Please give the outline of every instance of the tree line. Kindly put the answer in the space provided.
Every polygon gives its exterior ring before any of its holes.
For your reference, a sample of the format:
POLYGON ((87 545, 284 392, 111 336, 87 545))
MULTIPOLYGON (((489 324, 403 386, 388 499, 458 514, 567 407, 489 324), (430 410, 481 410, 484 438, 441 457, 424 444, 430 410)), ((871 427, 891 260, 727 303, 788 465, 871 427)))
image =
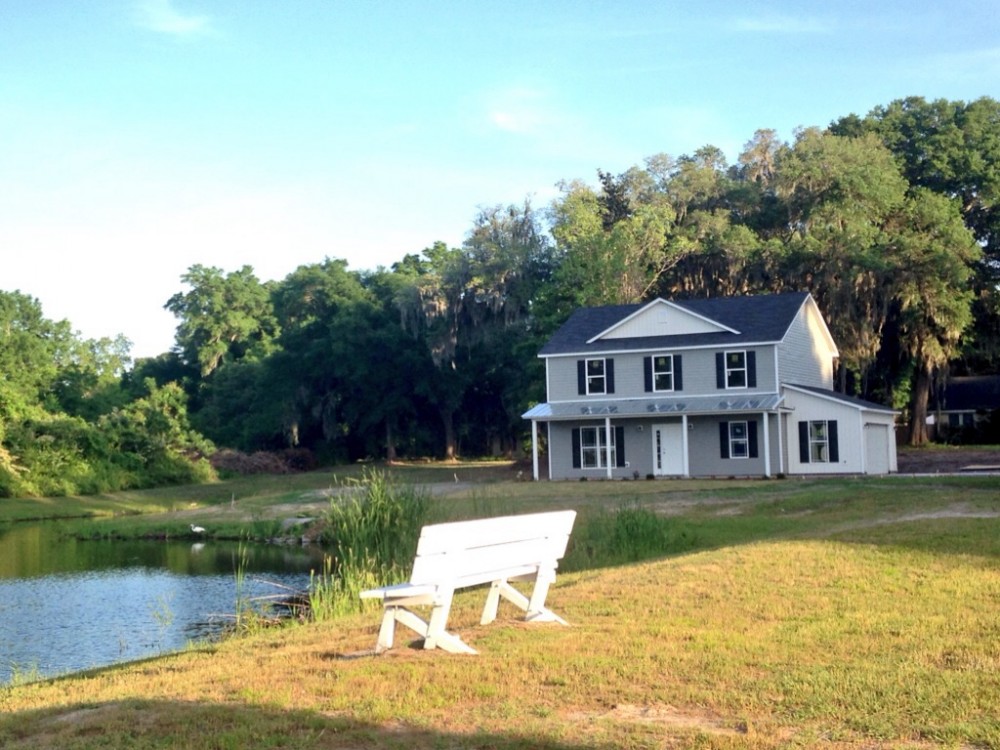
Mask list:
POLYGON ((661 153, 619 174, 597 169, 597 182, 565 181, 551 206, 523 204, 481 208, 460 247, 436 243, 386 268, 350 270, 345 261, 331 258, 298 268, 281 281, 259 281, 250 265, 231 271, 195 264, 181 278, 186 288, 165 303, 178 320, 175 347, 155 358, 129 362, 127 341, 79 341, 65 322, 45 321, 36 300, 20 293, 0 293, 0 494, 61 494, 197 480, 213 474, 209 459, 219 446, 245 452, 295 452, 322 463, 373 458, 519 454, 527 429, 519 415, 545 395, 544 368, 535 355, 543 342, 578 306, 807 290, 815 296, 840 349, 837 389, 904 410, 913 444, 927 440, 925 419, 932 388, 951 374, 993 373, 1000 366, 1000 103, 990 98, 964 102, 913 97, 797 133, 786 143, 772 130, 757 130, 733 165, 712 145, 675 158, 661 153))

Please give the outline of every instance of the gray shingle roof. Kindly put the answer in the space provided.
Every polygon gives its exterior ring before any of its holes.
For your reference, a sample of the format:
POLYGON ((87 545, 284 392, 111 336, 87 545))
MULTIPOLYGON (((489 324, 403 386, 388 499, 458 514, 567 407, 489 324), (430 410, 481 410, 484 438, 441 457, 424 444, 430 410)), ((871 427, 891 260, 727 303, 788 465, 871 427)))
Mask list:
POLYGON ((935 400, 935 408, 952 411, 989 410, 1000 408, 1000 375, 952 377, 947 381, 939 399, 935 400))
POLYGON ((733 329, 740 333, 719 332, 653 337, 627 338, 586 343, 591 339, 650 303, 582 308, 574 312, 562 327, 558 329, 540 351, 540 356, 580 353, 645 349, 670 349, 717 345, 724 346, 780 341, 809 295, 806 291, 782 294, 687 300, 670 300, 673 304, 733 329))
POLYGON ((870 410, 894 413, 899 413, 890 407, 863 399, 837 392, 832 390, 810 386, 789 383, 784 385, 792 388, 818 395, 853 406, 860 409, 870 410))

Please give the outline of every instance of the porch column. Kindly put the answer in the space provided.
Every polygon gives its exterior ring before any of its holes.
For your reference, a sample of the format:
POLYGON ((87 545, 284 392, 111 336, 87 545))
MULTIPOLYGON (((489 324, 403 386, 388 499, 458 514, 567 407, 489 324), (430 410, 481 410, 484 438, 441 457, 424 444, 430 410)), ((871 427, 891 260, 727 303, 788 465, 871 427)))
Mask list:
POLYGON ((771 467, 769 437, 769 413, 765 411, 762 413, 763 419, 763 446, 765 462, 765 477, 770 478, 771 476, 771 467))
POLYGON ((532 460, 533 478, 534 481, 539 481, 539 476, 538 447, 537 442, 537 420, 532 420, 531 425, 532 460))
POLYGON ((606 475, 608 479, 613 479, 614 452, 612 449, 612 430, 610 417, 605 417, 606 445, 606 475))
POLYGON ((689 428, 687 414, 682 414, 682 476, 690 479, 689 454, 689 443, 688 434, 689 428))
POLYGON ((867 474, 867 455, 865 435, 865 427, 863 413, 862 416, 859 420, 860 456, 861 462, 860 467, 862 475, 867 474))
POLYGON ((776 419, 778 426, 777 432, 778 436, 779 466, 779 474, 783 475, 786 473, 784 463, 784 437, 783 432, 787 423, 787 421, 779 411, 776 415, 776 419))

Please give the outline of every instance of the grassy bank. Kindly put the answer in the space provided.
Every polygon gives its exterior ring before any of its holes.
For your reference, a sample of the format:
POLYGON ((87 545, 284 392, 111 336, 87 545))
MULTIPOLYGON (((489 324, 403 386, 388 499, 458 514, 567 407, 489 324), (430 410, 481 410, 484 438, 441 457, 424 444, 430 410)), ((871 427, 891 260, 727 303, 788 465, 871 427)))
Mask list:
MULTIPOLYGON (((458 599, 451 623, 481 654, 468 658, 401 647, 378 659, 364 654, 374 643, 379 616, 374 610, 325 623, 266 632, 169 657, 36 684, 0 689, 0 748, 205 747, 357 748, 374 747, 618 748, 935 747, 1000 748, 1000 483, 994 478, 701 482, 473 483, 448 478, 433 495, 435 519, 572 507, 581 512, 569 555, 548 602, 573 625, 524 625, 509 608, 493 626, 477 625, 484 592, 465 592, 458 599), (611 565, 615 547, 595 547, 631 535, 657 539, 672 554, 652 560, 611 565)), ((318 488, 286 486, 284 492, 257 491, 260 513, 308 502, 318 488)), ((233 489, 219 486, 216 502, 181 511, 223 514, 233 489)), ((634 552, 625 543, 617 553, 626 558, 634 552)))

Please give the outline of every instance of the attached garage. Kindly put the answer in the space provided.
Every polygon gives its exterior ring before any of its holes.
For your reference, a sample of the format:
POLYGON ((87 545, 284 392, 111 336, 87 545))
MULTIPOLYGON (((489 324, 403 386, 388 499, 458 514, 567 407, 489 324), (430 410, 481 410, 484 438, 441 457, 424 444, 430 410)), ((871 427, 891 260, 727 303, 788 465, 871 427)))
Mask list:
POLYGON ((823 389, 794 385, 784 385, 784 411, 782 417, 789 440, 787 462, 788 474, 862 474, 882 475, 897 471, 894 423, 897 412, 883 406, 823 389))

